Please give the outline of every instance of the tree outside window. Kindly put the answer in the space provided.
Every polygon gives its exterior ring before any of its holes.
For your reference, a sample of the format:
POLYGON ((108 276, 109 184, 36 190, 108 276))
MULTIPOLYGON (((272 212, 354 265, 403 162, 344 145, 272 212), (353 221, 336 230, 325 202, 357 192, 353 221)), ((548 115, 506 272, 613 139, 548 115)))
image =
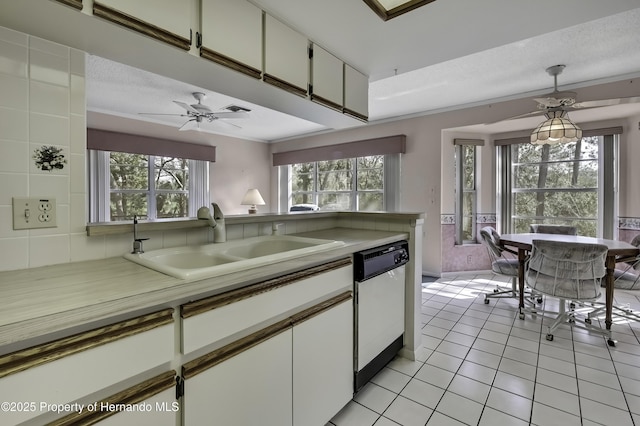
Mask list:
POLYGON ((109 193, 110 203, 110 221, 129 220, 135 215, 146 217, 150 219, 184 217, 188 217, 189 191, 188 187, 189 173, 189 160, 180 158, 142 155, 116 152, 110 152, 109 157, 110 189, 109 193))
POLYGON ((476 219, 475 221, 477 200, 476 185, 476 145, 456 145, 455 156, 456 180, 455 190, 456 194, 456 244, 472 243, 476 243, 476 219))
POLYGON ((323 210, 366 210, 375 211, 384 209, 384 155, 322 161, 296 164, 291 165, 291 204, 316 204, 323 210))
POLYGON ((577 227, 579 235, 591 236, 595 237, 597 233, 598 209, 598 169, 599 137, 584 137, 580 142, 550 145, 517 144, 511 146, 512 168, 512 223, 514 232, 528 232, 530 223, 566 224, 577 227))

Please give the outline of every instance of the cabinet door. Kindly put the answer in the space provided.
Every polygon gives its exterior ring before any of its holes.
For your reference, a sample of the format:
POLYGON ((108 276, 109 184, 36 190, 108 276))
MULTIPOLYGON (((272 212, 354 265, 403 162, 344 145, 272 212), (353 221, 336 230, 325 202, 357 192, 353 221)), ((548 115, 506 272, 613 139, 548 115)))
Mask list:
POLYGON ((184 411, 184 426, 198 426, 212 424, 241 426, 272 425, 286 426, 292 424, 292 372, 291 367, 292 359, 291 342, 292 330, 288 329, 192 377, 185 380, 184 411))
POLYGON ((262 323, 267 323, 279 316, 295 312, 301 306, 312 304, 340 291, 352 287, 353 269, 349 260, 340 260, 274 279, 248 287, 184 305, 182 311, 183 320, 182 333, 182 346, 184 354, 215 344, 230 336, 242 334, 262 323), (202 312, 197 311, 199 307, 207 308, 202 312), (251 297, 247 297, 246 291, 252 292, 251 297))
MULTIPOLYGON (((172 308, 156 313, 136 318, 82 333, 4 356, 0 358, 0 401, 35 401, 53 404, 62 404, 71 402, 146 372, 161 365, 169 365, 174 356, 174 327, 173 323, 158 326, 149 330, 126 336, 137 328, 142 330, 153 323, 163 324, 172 320, 172 308), (18 366, 18 371, 12 372, 12 366, 22 364, 24 368, 18 366)), ((3 424, 11 424, 26 420, 49 410, 46 406, 44 410, 3 413, 3 424)))
POLYGON ((312 70, 312 94, 311 99, 330 107, 341 110, 343 103, 343 93, 344 79, 343 62, 319 46, 313 45, 312 70))
POLYGON ((307 92, 309 72, 308 41, 306 37, 290 28, 276 19, 267 14, 265 18, 265 73, 264 80, 301 96, 306 96, 307 92))
POLYGON ((353 397, 353 300, 350 298, 324 312, 298 324, 293 327, 293 417, 295 426, 315 425, 323 426, 353 397))
POLYGON ((345 99, 344 101, 345 113, 352 115, 363 120, 368 119, 368 77, 353 68, 347 64, 345 64, 345 99))
POLYGON ((184 49, 189 49, 191 36, 191 28, 192 0, 95 0, 93 14, 147 35, 175 45, 184 49))
POLYGON ((171 388, 145 400, 134 404, 141 411, 122 411, 94 424, 101 426, 120 426, 125 425, 148 426, 175 426, 177 422, 177 418, 179 414, 179 404, 175 398, 175 388, 171 388))
POLYGON ((259 77, 262 69, 262 10, 247 1, 241 0, 202 0, 202 45, 201 56, 230 67, 255 77, 259 77))

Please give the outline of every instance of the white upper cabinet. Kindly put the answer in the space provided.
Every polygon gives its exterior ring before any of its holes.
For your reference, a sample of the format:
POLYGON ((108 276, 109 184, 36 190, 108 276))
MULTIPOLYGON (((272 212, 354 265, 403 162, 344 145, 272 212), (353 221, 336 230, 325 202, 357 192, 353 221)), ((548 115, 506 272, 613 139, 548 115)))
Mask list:
POLYGON ((364 120, 368 119, 368 77, 345 63, 345 102, 344 100, 345 113, 364 120))
POLYGON ((184 49, 189 49, 191 37, 191 20, 193 0, 95 0, 93 14, 147 35, 175 45, 184 49))
POLYGON ((262 10, 247 1, 241 0, 202 0, 202 43, 201 56, 240 71, 257 78, 261 76, 262 64, 262 10))
POLYGON ((308 40, 305 36, 297 32, 266 13, 265 18, 265 54, 264 81, 270 83, 301 96, 306 96, 308 87, 309 73, 308 40))
POLYGON ((341 110, 343 103, 344 71, 343 62, 319 46, 314 44, 313 47, 313 56, 311 61, 312 73, 312 88, 311 99, 317 102, 333 108, 341 110))

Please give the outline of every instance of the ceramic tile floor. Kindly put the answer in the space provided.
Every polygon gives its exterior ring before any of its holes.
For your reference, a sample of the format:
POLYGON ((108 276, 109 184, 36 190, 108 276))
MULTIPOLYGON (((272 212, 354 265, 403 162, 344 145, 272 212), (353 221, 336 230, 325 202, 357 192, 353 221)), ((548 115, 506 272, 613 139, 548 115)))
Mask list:
MULTIPOLYGON (((614 337, 618 342, 616 347, 609 347, 604 337, 577 327, 563 326, 555 332, 553 341, 546 341, 547 325, 551 323, 554 313, 527 314, 525 321, 518 318, 516 299, 492 299, 490 304, 484 304, 484 292, 492 291, 497 282, 504 286, 508 280, 490 274, 478 275, 467 274, 423 284, 422 329, 422 345, 416 362, 397 357, 365 386, 326 426, 348 426, 501 425, 564 425, 640 425, 640 323, 614 318, 614 337)), ((615 305, 628 304, 640 312, 640 292, 615 290, 615 305)), ((557 301, 546 299, 547 309, 557 309, 557 301)))

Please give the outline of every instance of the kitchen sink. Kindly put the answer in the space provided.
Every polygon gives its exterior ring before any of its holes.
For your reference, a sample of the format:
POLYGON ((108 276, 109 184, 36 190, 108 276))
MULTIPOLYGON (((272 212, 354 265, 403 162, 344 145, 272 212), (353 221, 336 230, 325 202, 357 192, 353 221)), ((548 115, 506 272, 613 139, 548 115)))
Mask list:
POLYGON ((285 235, 281 236, 272 235, 248 238, 221 243, 217 243, 194 246, 185 246, 147 251, 143 253, 128 253, 124 257, 129 260, 149 268, 177 278, 186 279, 207 278, 243 270, 301 256, 329 250, 344 245, 342 241, 319 239, 285 235))

